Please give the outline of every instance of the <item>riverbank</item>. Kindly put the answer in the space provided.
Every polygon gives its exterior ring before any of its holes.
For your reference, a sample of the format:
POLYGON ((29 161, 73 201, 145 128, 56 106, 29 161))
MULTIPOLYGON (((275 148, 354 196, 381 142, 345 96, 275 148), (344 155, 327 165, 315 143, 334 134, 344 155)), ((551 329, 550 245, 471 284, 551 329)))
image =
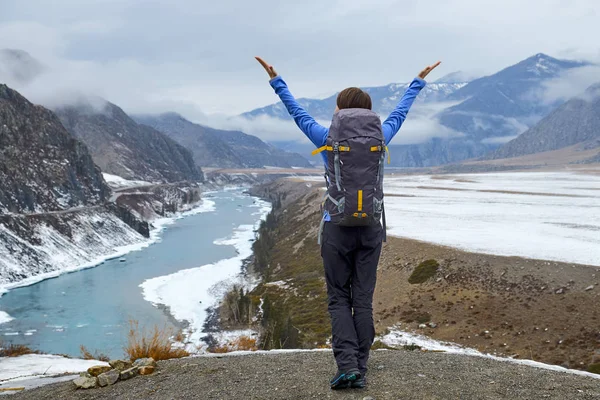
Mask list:
POLYGON ((186 325, 184 332, 186 348, 189 352, 194 353, 204 350, 207 345, 203 339, 209 334, 214 334, 215 328, 208 320, 211 316, 211 309, 218 305, 228 290, 234 285, 250 291, 255 285, 253 279, 243 273, 244 264, 252 255, 252 248, 256 235, 256 231, 271 209, 270 203, 255 198, 250 208, 255 208, 251 215, 255 216, 256 222, 252 224, 243 224, 234 229, 231 235, 225 238, 217 239, 214 244, 222 246, 233 246, 236 251, 236 256, 193 268, 179 271, 173 274, 158 277, 145 281, 140 285, 145 299, 156 306, 164 306, 174 318, 186 325))
MULTIPOLYGON (((380 263, 374 307, 377 332, 382 339, 392 329, 420 334, 435 340, 451 342, 486 353, 521 359, 528 359, 585 370, 595 370, 600 360, 600 332, 598 328, 600 289, 600 270, 597 266, 477 253, 411 239, 388 236, 380 263), (409 279, 420 265, 426 260, 436 260, 434 272, 421 283, 410 283, 409 279)), ((322 268, 316 237, 320 217, 318 204, 321 194, 320 183, 297 180, 284 180, 254 188, 253 193, 262 197, 283 199, 282 209, 274 214, 275 226, 262 235, 255 247, 255 269, 263 279, 250 296, 253 304, 262 304, 255 310, 261 332, 261 345, 265 348, 295 347, 310 348, 328 345, 330 335, 322 268)), ((459 229, 470 229, 467 223, 459 229)), ((422 204, 430 200, 421 197, 422 204)))

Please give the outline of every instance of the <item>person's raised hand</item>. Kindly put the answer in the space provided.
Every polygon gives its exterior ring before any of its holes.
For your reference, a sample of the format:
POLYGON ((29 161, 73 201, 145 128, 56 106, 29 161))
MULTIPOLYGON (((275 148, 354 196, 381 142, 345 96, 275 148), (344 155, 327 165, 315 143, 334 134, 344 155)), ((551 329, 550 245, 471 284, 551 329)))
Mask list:
POLYGON ((260 57, 259 58, 258 56, 254 58, 261 64, 268 74, 270 78, 271 79, 275 78, 278 74, 277 73, 274 69, 273 66, 270 65, 260 57))
POLYGON ((442 63, 439 61, 434 64, 427 67, 420 72, 418 76, 421 79, 425 79, 430 72, 442 63))

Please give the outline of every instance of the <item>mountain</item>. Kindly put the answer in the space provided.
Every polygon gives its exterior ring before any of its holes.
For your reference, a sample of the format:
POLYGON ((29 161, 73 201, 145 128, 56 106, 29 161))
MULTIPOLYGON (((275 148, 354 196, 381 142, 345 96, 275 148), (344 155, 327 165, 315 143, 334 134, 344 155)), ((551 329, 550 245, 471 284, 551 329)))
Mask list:
POLYGON ((509 142, 492 154, 491 158, 497 159, 502 158, 509 158, 555 150, 579 144, 579 149, 584 150, 600 147, 600 83, 589 87, 584 94, 567 101, 533 127, 515 139, 509 142))
POLYGON ((106 184, 99 169, 94 163, 85 145, 71 136, 54 113, 46 108, 32 104, 17 92, 0 83, 0 213, 38 213, 50 211, 60 211, 68 208, 99 205, 103 203, 110 195, 110 190, 106 184))
MULTIPOLYGON (((455 82, 460 78, 469 79, 461 73, 452 73, 437 81, 427 85, 417 99, 409 116, 412 120, 438 121, 441 127, 431 124, 436 131, 427 132, 427 136, 432 138, 421 144, 399 145, 390 146, 393 167, 425 167, 457 162, 467 159, 480 157, 517 136, 559 106, 559 102, 549 104, 536 98, 548 81, 559 77, 566 71, 586 65, 582 62, 559 60, 543 54, 537 54, 495 74, 466 82, 455 82), (435 110, 437 106, 442 108, 440 112, 428 113, 426 109, 435 110), (448 136, 448 131, 455 133, 448 136)), ((387 115, 399 100, 407 86, 406 84, 392 84, 377 88, 365 88, 373 98, 374 110, 382 115, 387 115)), ((323 100, 300 99, 299 103, 317 119, 329 121, 335 105, 335 96, 323 100)), ((278 103, 243 114, 247 119, 265 116, 283 119, 290 119, 282 104, 278 103)))
POLYGON ((63 124, 73 135, 81 139, 91 150, 95 163, 105 172, 129 179, 157 182, 203 181, 202 171, 195 165, 192 155, 188 150, 164 134, 150 127, 138 124, 117 106, 111 103, 86 99, 75 105, 63 107, 55 110, 63 124))
POLYGON ((30 82, 33 80, 44 71, 44 67, 39 61, 35 59, 28 53, 24 51, 15 49, 0 49, 0 81, 9 82, 19 84, 25 84, 30 82))
POLYGON ((517 135, 529 126, 532 120, 538 119, 546 115, 561 103, 548 103, 535 99, 532 95, 542 88, 542 84, 553 78, 557 78, 564 72, 570 69, 585 66, 580 62, 560 60, 542 54, 536 55, 503 70, 493 75, 474 80, 449 96, 449 100, 462 100, 462 102, 443 111, 439 116, 440 121, 443 125, 462 133, 474 140, 493 144, 504 138, 517 135))
MULTIPOLYGON (((362 88, 371 96, 374 110, 382 115, 390 113, 395 107, 410 84, 411 83, 393 83, 385 86, 377 87, 368 87, 362 88)), ((446 101, 451 94, 465 86, 467 82, 437 82, 429 83, 421 92, 415 103, 433 103, 446 101)), ((303 107, 317 120, 328 121, 332 119, 338 93, 321 100, 303 98, 297 99, 298 103, 303 107)), ((241 114, 241 116, 250 119, 265 116, 288 120, 292 119, 283 105, 280 101, 279 103, 274 104, 241 114)))
POLYGON ((141 124, 147 125, 164 133, 191 151, 196 163, 203 167, 232 168, 259 168, 270 166, 286 168, 295 167, 311 168, 312 166, 307 160, 298 154, 286 152, 269 145, 258 138, 238 131, 228 131, 215 129, 192 123, 176 113, 167 113, 162 115, 152 116, 139 116, 133 117, 141 124))

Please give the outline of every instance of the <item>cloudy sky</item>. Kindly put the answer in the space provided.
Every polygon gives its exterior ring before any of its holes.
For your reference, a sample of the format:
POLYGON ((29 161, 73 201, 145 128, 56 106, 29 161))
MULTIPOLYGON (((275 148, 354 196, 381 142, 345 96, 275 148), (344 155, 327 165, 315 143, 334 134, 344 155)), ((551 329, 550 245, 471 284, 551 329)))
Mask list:
POLYGON ((600 59, 600 2, 596 0, 372 0, 308 0, 295 2, 270 0, 199 0, 0 0, 0 47, 26 50, 51 70, 35 86, 20 88, 38 102, 48 102, 73 89, 96 94, 120 105, 128 112, 178 111, 192 119, 207 114, 236 114, 277 101, 267 82, 267 76, 252 57, 259 54, 273 64, 297 97, 323 97, 349 85, 370 86, 409 81, 425 66, 439 59, 444 63, 430 78, 436 79, 447 73, 459 70, 481 74, 492 73, 541 51, 559 58, 600 59))

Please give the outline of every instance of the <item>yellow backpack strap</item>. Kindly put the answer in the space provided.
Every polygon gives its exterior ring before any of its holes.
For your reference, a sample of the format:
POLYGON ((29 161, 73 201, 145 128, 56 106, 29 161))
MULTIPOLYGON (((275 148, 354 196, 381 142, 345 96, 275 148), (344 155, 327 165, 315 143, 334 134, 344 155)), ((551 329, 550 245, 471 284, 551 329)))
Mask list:
POLYGON ((323 146, 311 152, 313 156, 318 154, 322 152, 328 150, 326 151, 331 151, 333 150, 331 146, 323 146))
POLYGON ((390 153, 388 147, 389 146, 385 146, 385 149, 387 153, 387 160, 388 162, 386 163, 390 164, 391 162, 391 158, 390 153))

